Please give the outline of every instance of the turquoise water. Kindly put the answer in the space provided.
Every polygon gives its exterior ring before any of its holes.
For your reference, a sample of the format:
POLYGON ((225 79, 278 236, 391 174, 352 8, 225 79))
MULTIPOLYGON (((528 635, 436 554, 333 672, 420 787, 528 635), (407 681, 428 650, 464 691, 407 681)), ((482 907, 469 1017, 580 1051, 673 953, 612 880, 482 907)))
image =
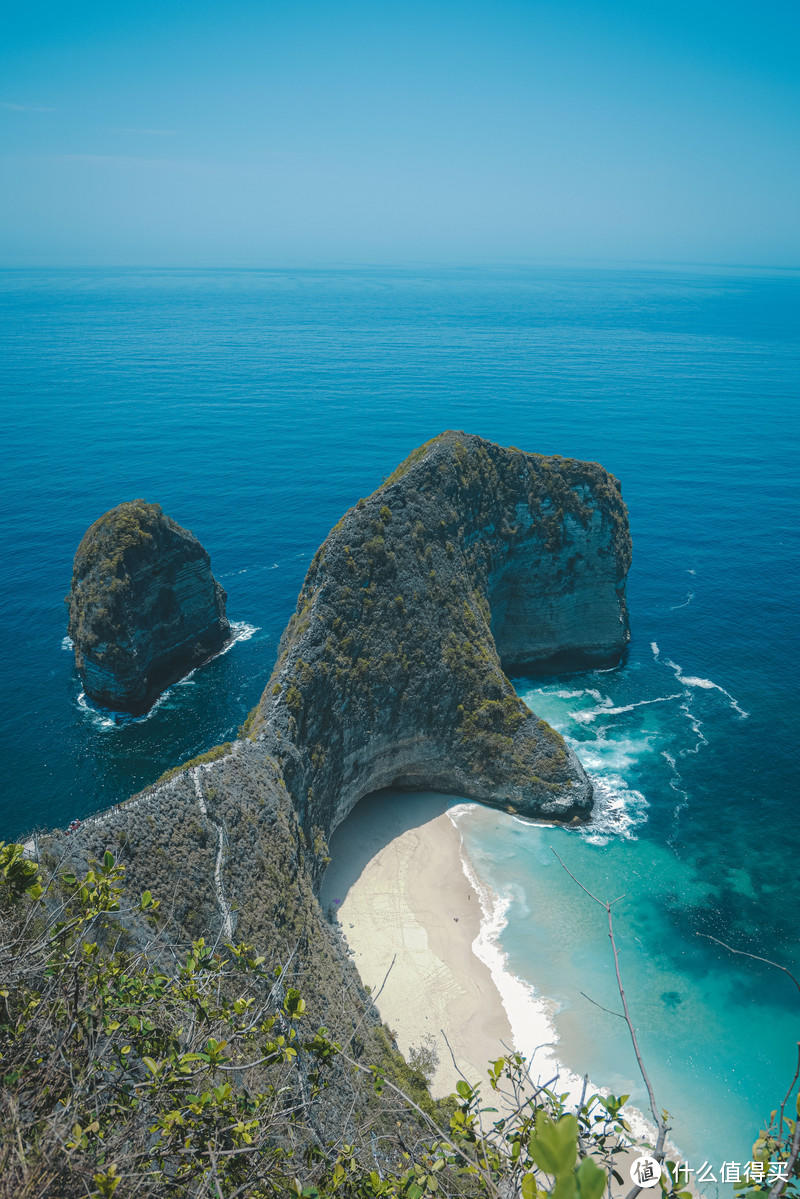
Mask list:
POLYGON ((782 1098, 792 1073, 792 1052, 800 1023, 792 986, 766 967, 732 956, 697 934, 707 933, 783 962, 797 960, 789 929, 780 951, 769 923, 782 902, 774 880, 761 871, 781 855, 760 850, 760 835, 737 813, 724 836, 697 802, 711 778, 711 737, 719 738, 718 758, 726 758, 751 719, 732 706, 737 701, 693 679, 682 686, 662 660, 635 660, 624 669, 538 685, 517 681, 528 704, 566 735, 579 753, 596 786, 600 809, 591 825, 581 832, 540 828, 503 814, 473 808, 460 825, 477 872, 507 902, 507 925, 500 939, 511 972, 534 983, 537 993, 555 1002, 551 1020, 558 1042, 552 1055, 575 1073, 587 1072, 593 1082, 630 1095, 641 1110, 647 1112, 647 1097, 623 1023, 598 1007, 620 1011, 605 912, 590 901, 563 869, 554 854, 601 900, 623 897, 614 906, 615 931, 626 992, 659 1105, 671 1113, 672 1138, 690 1165, 748 1160, 757 1125, 782 1098))
POLYGON ((583 835, 538 829, 483 812, 475 824, 482 871, 513 898, 504 943, 514 968, 559 1000, 564 1034, 596 1081, 635 1080, 623 1029, 580 997, 580 989, 611 1006, 614 988, 601 920, 551 857, 551 842, 590 886, 627 897, 619 906, 619 930, 628 987, 661 1103, 675 1112, 675 1138, 687 1154, 744 1160, 759 1122, 780 1099, 791 1074, 800 1020, 793 990, 784 978, 696 936, 702 931, 797 967, 796 681, 798 674, 797 396, 800 377, 800 276, 736 271, 374 271, 302 272, 0 271, 0 383, 4 420, 0 565, 3 605, 0 838, 88 814, 123 798, 174 764, 233 734, 260 693, 312 553, 345 508, 374 488, 413 447, 446 427, 464 428, 507 444, 601 461, 621 479, 630 511, 635 553, 628 589, 633 635, 629 660, 619 671, 518 685, 533 707, 573 738, 604 799, 605 825, 583 835), (138 495, 156 501, 201 538, 229 595, 228 612, 252 636, 172 690, 146 720, 118 725, 79 703, 81 687, 62 644, 72 556, 85 527, 111 505, 138 495))

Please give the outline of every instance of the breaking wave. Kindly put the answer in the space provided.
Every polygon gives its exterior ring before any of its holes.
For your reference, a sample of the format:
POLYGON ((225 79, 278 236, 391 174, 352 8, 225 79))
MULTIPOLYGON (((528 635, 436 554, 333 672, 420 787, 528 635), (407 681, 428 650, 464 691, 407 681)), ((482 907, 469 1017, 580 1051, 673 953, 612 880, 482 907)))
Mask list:
POLYGON ((86 718, 98 729, 108 731, 133 723, 144 723, 169 701, 177 689, 196 685, 195 674, 210 662, 228 653, 237 643, 249 640, 260 630, 261 627, 242 621, 230 623, 232 637, 220 651, 195 667, 169 687, 157 697, 146 713, 135 715, 104 708, 96 704, 81 690, 76 699, 76 703, 82 714, 86 718))
MULTIPOLYGON (((515 920, 528 918, 529 911, 521 889, 513 884, 498 892, 480 875, 466 850, 459 822, 470 811, 470 805, 456 805, 448 810, 448 815, 461 837, 461 862, 464 875, 477 895, 481 911, 480 929, 472 945, 472 952, 487 968, 499 994, 511 1028, 514 1046, 528 1061, 531 1079, 536 1083, 553 1086, 577 1105, 587 1093, 603 1093, 607 1088, 598 1086, 571 1070, 559 1060, 559 1034, 556 1026, 557 1002, 540 994, 532 984, 513 973, 508 954, 503 947, 502 936, 508 925, 512 906, 515 920)), ((625 1109, 634 1137, 646 1139, 654 1136, 654 1130, 640 1110, 630 1105, 625 1109)))
POLYGON ((594 790, 594 806, 591 819, 577 831, 580 836, 592 844, 604 845, 612 838, 630 840, 635 839, 635 829, 647 821, 648 802, 643 793, 629 785, 622 775, 599 775, 588 771, 594 790))

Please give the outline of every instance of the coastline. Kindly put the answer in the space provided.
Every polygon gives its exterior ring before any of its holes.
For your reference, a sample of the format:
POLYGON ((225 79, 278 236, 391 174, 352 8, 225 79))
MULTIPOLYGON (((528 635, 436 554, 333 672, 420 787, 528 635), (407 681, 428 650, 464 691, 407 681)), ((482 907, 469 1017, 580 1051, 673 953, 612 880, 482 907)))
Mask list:
POLYGON ((560 1090, 580 1095, 584 1080, 563 1067, 557 1058, 551 1004, 510 972, 497 938, 505 925, 508 902, 483 883, 467 858, 459 829, 459 817, 474 806, 460 799, 432 793, 385 792, 358 807, 331 841, 332 860, 322 884, 320 898, 325 910, 335 913, 363 982, 370 988, 383 1021, 393 1029, 403 1055, 434 1038, 439 1061, 430 1087, 435 1097, 449 1093, 463 1074, 470 1083, 486 1082, 488 1063, 513 1049, 532 1061, 532 1077, 546 1083, 558 1077, 560 1090))
MULTIPOLYGON (((230 622, 231 636, 223 646, 201 662, 198 663, 160 692, 145 712, 137 715, 102 707, 88 697, 82 687, 75 701, 82 714, 90 719, 102 730, 115 729, 129 724, 145 722, 162 706, 175 688, 189 684, 196 672, 229 652, 237 643, 249 640, 260 630, 260 626, 244 621, 230 622)), ((62 649, 72 653, 73 645, 70 636, 65 636, 61 643, 62 649)))
MULTIPOLYGON (((460 1077, 481 1087, 485 1100, 489 1095, 488 1062, 515 1049, 527 1059, 533 1081, 555 1084, 576 1103, 583 1092, 609 1091, 576 1074, 560 1062, 552 1002, 536 994, 532 986, 512 974, 497 939, 505 925, 508 902, 485 885, 468 859, 458 823, 475 806, 468 801, 439 794, 383 791, 357 807, 331 839, 331 861, 321 886, 320 901, 327 912, 336 917, 362 981, 373 994, 381 1019, 392 1029, 402 1054, 435 1042, 438 1060, 429 1089, 435 1098, 451 1093, 460 1077)), ((627 1108, 635 1145, 652 1144, 650 1123, 637 1109, 627 1108)), ((639 1150, 628 1149, 619 1162, 629 1164, 639 1150)))
POLYGON ((335 912, 360 976, 375 997, 380 1017, 394 1032, 404 1056, 434 1039, 438 1058, 431 1089, 435 1096, 449 1095, 462 1075, 472 1084, 486 1081, 488 1062, 513 1048, 512 1028, 488 966, 472 952, 484 924, 481 899, 463 869, 460 836, 447 811, 458 801, 441 795, 383 792, 355 810, 345 823, 345 834, 331 839, 332 860, 322 884, 320 900, 326 910, 335 912))

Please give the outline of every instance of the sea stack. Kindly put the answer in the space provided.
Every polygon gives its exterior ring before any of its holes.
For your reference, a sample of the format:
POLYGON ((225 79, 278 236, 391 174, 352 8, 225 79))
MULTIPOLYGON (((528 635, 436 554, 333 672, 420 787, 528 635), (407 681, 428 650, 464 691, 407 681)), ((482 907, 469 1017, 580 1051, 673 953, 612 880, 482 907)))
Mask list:
POLYGON ((346 513, 313 558, 293 616, 282 638, 276 666, 248 732, 278 764, 305 828, 330 833, 364 795, 383 787, 429 788, 469 797, 532 817, 568 822, 589 817, 593 788, 570 746, 517 696, 508 675, 583 669, 619 663, 630 636, 624 588, 632 551, 627 516, 618 481, 597 464, 506 449, 473 435, 448 431, 415 450, 376 492, 346 513))
POLYGON ((75 556, 69 603, 69 634, 74 644, 75 659, 87 696, 103 707, 133 714, 144 713, 164 689, 224 647, 230 639, 230 626, 225 614, 226 593, 212 575, 209 556, 195 536, 164 514, 160 506, 140 499, 119 504, 94 522, 83 537, 75 556))

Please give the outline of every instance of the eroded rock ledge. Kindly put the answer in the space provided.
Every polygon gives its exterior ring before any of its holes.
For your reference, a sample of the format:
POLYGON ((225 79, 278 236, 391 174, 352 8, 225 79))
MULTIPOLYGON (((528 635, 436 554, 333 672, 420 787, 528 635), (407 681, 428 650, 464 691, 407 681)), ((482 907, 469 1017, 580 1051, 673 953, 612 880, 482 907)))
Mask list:
POLYGON ((306 831, 328 835, 366 793, 390 785, 450 791, 529 815, 564 821, 588 816, 593 790, 579 762, 563 739, 519 700, 505 672, 584 668, 618 662, 630 637, 623 589, 632 551, 626 512, 617 481, 599 465, 503 448, 471 435, 448 431, 413 452, 378 491, 345 514, 315 556, 280 646, 276 667, 250 724, 249 734, 278 765, 306 831))
POLYGON ((95 521, 83 537, 75 557, 69 603, 69 634, 74 644, 75 659, 87 695, 102 706, 135 714, 145 712, 164 689, 222 648, 230 638, 230 627, 225 614, 225 592, 213 577, 208 554, 194 535, 166 516, 159 505, 137 500, 120 504, 95 521))

